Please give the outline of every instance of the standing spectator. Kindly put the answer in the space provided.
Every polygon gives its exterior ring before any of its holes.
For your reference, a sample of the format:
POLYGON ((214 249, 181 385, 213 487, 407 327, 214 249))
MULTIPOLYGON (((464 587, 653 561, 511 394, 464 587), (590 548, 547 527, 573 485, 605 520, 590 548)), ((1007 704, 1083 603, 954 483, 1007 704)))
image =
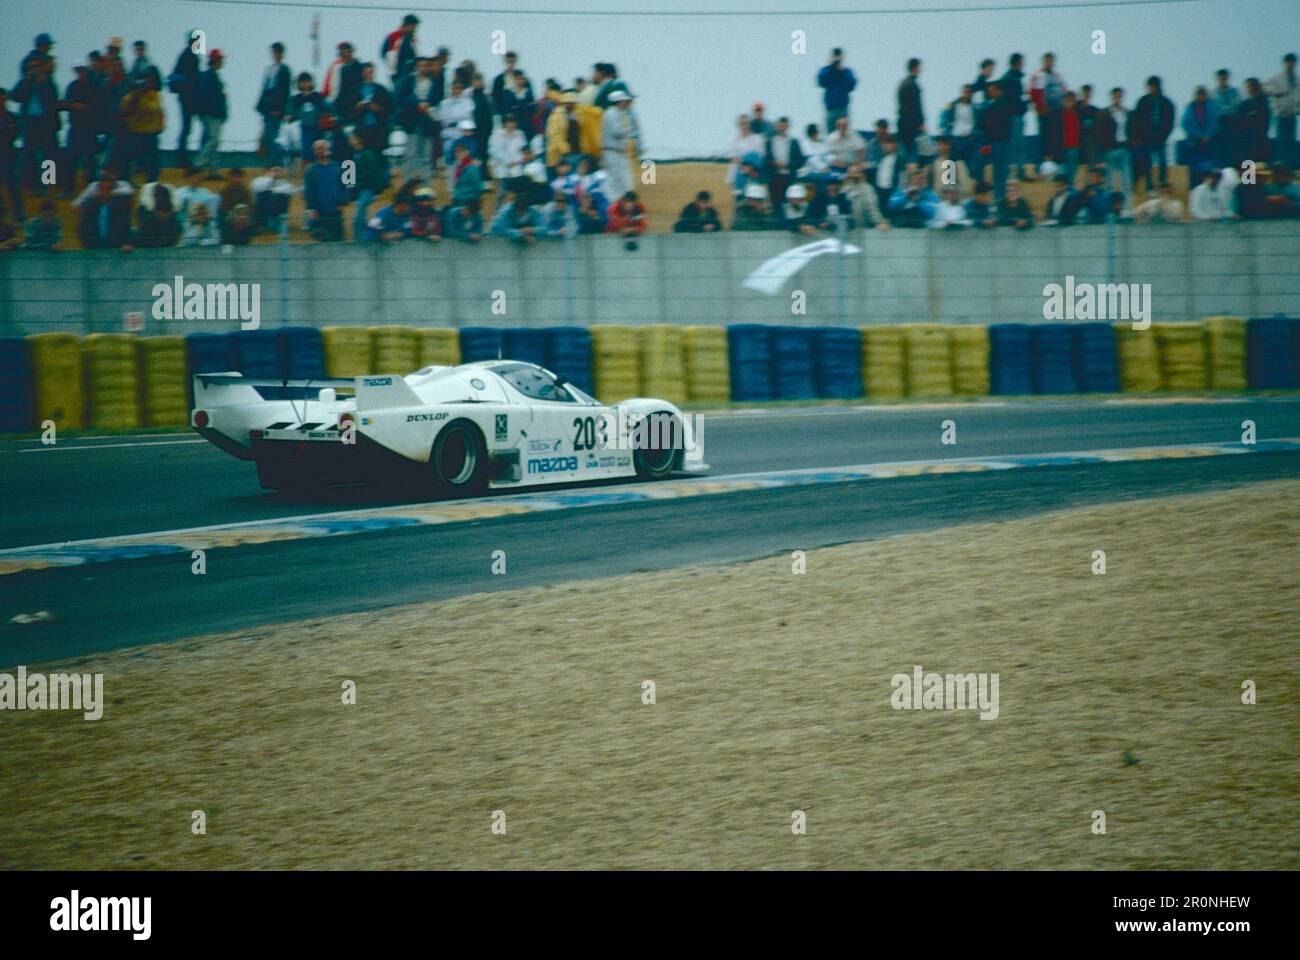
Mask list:
POLYGON ((406 133, 407 138, 403 160, 403 176, 409 179, 418 178, 431 179, 436 167, 436 143, 438 131, 438 119, 437 108, 443 97, 440 77, 435 77, 435 61, 431 58, 419 58, 415 71, 400 82, 395 92, 398 123, 406 133))
POLYGON ((1102 162, 1101 149, 1098 144, 1096 126, 1102 110, 1092 102, 1093 88, 1091 84, 1086 84, 1081 87, 1076 109, 1079 118, 1080 134, 1080 163, 1089 170, 1102 162))
POLYGON ((138 40, 133 43, 134 60, 127 74, 127 81, 133 84, 147 77, 152 78, 156 89, 162 91, 162 77, 160 71, 147 54, 147 44, 142 40, 138 40))
POLYGON ((1230 72, 1226 69, 1219 69, 1216 73, 1216 83, 1211 96, 1217 111, 1219 120, 1218 129, 1213 146, 1216 164, 1221 167, 1232 164, 1236 152, 1235 148, 1237 113, 1241 100, 1241 93, 1230 84, 1230 72))
POLYGON ((475 134, 477 142, 477 156, 486 157, 489 141, 494 128, 494 113, 490 98, 485 90, 483 75, 476 71, 472 74, 469 92, 473 105, 473 117, 475 124, 475 134))
POLYGON ((766 120, 764 103, 756 102, 752 105, 750 125, 754 133, 758 134, 764 138, 769 138, 773 133, 773 125, 766 120))
POLYGON ((1152 171, 1154 166, 1159 165, 1159 182, 1164 184, 1168 180, 1167 163, 1167 141, 1174 125, 1174 105, 1163 93, 1159 76, 1150 76, 1147 81, 1147 93, 1138 101, 1130 118, 1129 140, 1134 149, 1135 165, 1134 174, 1136 179, 1144 177, 1148 193, 1153 190, 1152 171))
POLYGON ((626 83, 619 78, 616 66, 608 62, 595 64, 593 79, 596 89, 594 100, 594 106, 607 110, 615 103, 614 94, 621 93, 630 101, 633 97, 626 83))
POLYGON ((347 193, 342 181, 342 170, 339 164, 331 159, 329 144, 324 140, 318 140, 314 145, 315 160, 308 168, 304 177, 304 199, 307 209, 308 229, 317 240, 336 241, 343 240, 342 209, 348 202, 347 193))
POLYGON ((122 132, 116 159, 109 161, 121 171, 124 178, 130 180, 132 163, 139 161, 145 168, 146 182, 157 181, 160 167, 158 141, 164 126, 164 117, 160 94, 156 86, 156 77, 147 73, 135 82, 131 90, 123 97, 119 111, 122 116, 124 128, 122 132))
POLYGON ((19 79, 26 75, 33 62, 51 59, 54 40, 48 33, 41 33, 34 38, 32 50, 28 52, 20 62, 19 79))
POLYGON ((980 157, 985 158, 985 162, 977 161, 977 177, 984 178, 983 168, 989 164, 993 167, 993 186, 995 198, 999 200, 1003 197, 1012 161, 1012 140, 1015 126, 1023 120, 1023 116, 1015 112, 1019 105, 1009 99, 1000 79, 989 84, 986 90, 987 96, 977 115, 978 136, 982 143, 980 157))
POLYGON ((375 81, 373 64, 365 63, 361 69, 361 81, 356 102, 352 105, 349 119, 355 123, 364 143, 382 156, 388 144, 388 120, 393 111, 392 98, 387 88, 375 81))
POLYGON ((20 175, 15 161, 17 156, 14 144, 19 134, 19 123, 17 117, 8 109, 8 91, 0 86, 0 189, 7 189, 14 218, 17 222, 21 222, 24 212, 20 175))
POLYGON ((758 159, 762 157, 766 146, 764 138, 752 129, 751 119, 747 114, 741 114, 737 120, 737 134, 732 142, 730 152, 730 165, 727 178, 734 192, 742 192, 745 182, 740 176, 742 166, 746 164, 757 165, 758 159))
POLYGON ((254 224, 261 230, 279 233, 287 215, 291 198, 297 190, 292 181, 286 176, 283 168, 278 166, 269 166, 263 175, 256 178, 252 181, 254 224))
POLYGON ((1296 141, 1297 116, 1300 112, 1300 86, 1297 82, 1296 69, 1297 55, 1293 52, 1285 55, 1283 59, 1283 69, 1264 83, 1263 89, 1272 99, 1271 108, 1277 119, 1277 137, 1287 162, 1294 162, 1295 158, 1290 154, 1296 141))
POLYGON ((450 170, 453 206, 464 206, 472 200, 477 201, 481 199, 484 182, 481 166, 465 141, 461 140, 453 143, 453 162, 450 166, 450 170))
POLYGON ((826 139, 825 159, 831 173, 842 176, 852 164, 865 162, 867 142, 855 131, 850 128, 849 117, 839 117, 833 132, 826 139))
POLYGON ((1182 126, 1187 139, 1188 164, 1192 184, 1199 183, 1208 172, 1216 167, 1215 146, 1219 131, 1218 109, 1204 86, 1197 86, 1193 99, 1184 110, 1182 117, 1182 126))
POLYGON ((504 66, 502 71, 494 78, 491 90, 491 98, 494 109, 497 114, 503 116, 508 112, 505 96, 512 75, 517 68, 518 62, 518 54, 513 51, 507 51, 503 57, 504 66))
POLYGON ((1130 113, 1123 105, 1124 90, 1118 86, 1110 91, 1110 103, 1099 120, 1098 139, 1102 149, 1108 187, 1114 188, 1114 179, 1117 173, 1120 180, 1120 192, 1129 197, 1133 190, 1133 159, 1129 139, 1130 113))
POLYGON ((473 94, 459 77, 453 77, 450 84, 450 92, 443 98, 438 108, 438 116, 443 153, 448 167, 453 161, 453 148, 459 125, 466 121, 473 122, 475 105, 473 94))
POLYGON ((1054 54, 1049 52, 1043 55, 1041 67, 1031 77, 1030 94, 1039 122, 1039 135, 1042 154, 1047 158, 1059 156, 1062 146, 1061 142, 1062 124, 1061 112, 1064 106, 1065 95, 1069 89, 1063 77, 1056 71, 1054 54))
POLYGON ((326 72, 321 92, 324 97, 334 103, 335 113, 345 114, 344 105, 355 103, 361 80, 361 62, 355 59, 353 45, 346 40, 337 45, 338 56, 330 65, 326 72))
POLYGON ((1244 160, 1268 161, 1271 157, 1271 145, 1268 138, 1268 132, 1271 119, 1271 112, 1268 99, 1259 80, 1252 77, 1245 80, 1245 96, 1238 108, 1236 125, 1238 153, 1232 165, 1239 168, 1244 160))
POLYGON ((970 86, 976 102, 983 102, 988 96, 987 89, 990 83, 994 82, 993 74, 996 64, 992 58, 986 58, 981 61, 976 79, 970 86))
POLYGON ((630 162, 629 152, 635 152, 639 136, 636 119, 631 109, 632 97, 626 92, 619 90, 612 93, 609 98, 612 107, 606 110, 602 123, 602 165, 608 177, 610 193, 615 196, 622 196, 631 190, 632 182, 630 162))
POLYGON ((530 135, 533 131, 534 98, 531 83, 522 71, 514 70, 509 76, 500 98, 502 116, 515 116, 520 129, 530 135))
POLYGON ((875 181, 874 185, 877 195, 878 206, 885 208, 903 180, 905 165, 900 156, 897 143, 892 137, 886 137, 882 144, 883 152, 875 172, 875 181))
POLYGON ((853 70, 843 65, 843 50, 835 47, 831 52, 830 62, 819 70, 817 78, 818 85, 823 89, 823 101, 826 112, 825 129, 829 131, 834 129, 839 118, 850 116, 850 96, 858 83, 853 70))
POLYGON ((408 14, 403 19, 401 27, 387 35, 381 47, 381 57, 394 84, 413 71, 418 55, 416 34, 420 20, 413 14, 408 14))
POLYGON ((19 106, 19 115, 26 156, 26 178, 29 185, 44 191, 41 178, 42 168, 47 161, 56 164, 55 182, 57 183, 58 133, 61 126, 58 92, 53 80, 54 58, 46 52, 54 45, 48 34, 41 34, 36 39, 35 50, 24 59, 22 77, 12 93, 12 98, 19 106))
POLYGON ((22 249, 50 252, 57 251, 62 240, 62 225, 58 215, 57 207, 54 201, 47 199, 42 201, 38 208, 38 215, 28 220, 24 228, 25 238, 22 249))
POLYGON ((178 166, 189 166, 190 151, 189 146, 192 122, 195 116, 194 105, 200 73, 200 62, 195 47, 199 39, 198 31, 192 31, 186 34, 185 44, 167 81, 168 90, 177 96, 181 114, 181 125, 176 149, 178 166))
POLYGON ((1136 222, 1180 223, 1186 220, 1183 204, 1174 195, 1172 186, 1165 181, 1160 184, 1158 197, 1150 198, 1134 210, 1134 218, 1136 222))
MULTIPOLYGON (((1023 65, 1023 54, 1014 53, 1010 56, 1008 69, 998 81, 1002 97, 1005 101, 1009 122, 1008 152, 1007 163, 1017 178, 1024 177, 1026 161, 1024 146, 1024 117, 1028 109, 1025 92, 1023 65)), ((995 183, 995 190, 1002 188, 995 183)))
MULTIPOLYGON (((944 111, 940 119, 941 135, 951 138, 952 157, 970 166, 975 163, 974 153, 976 126, 976 108, 973 101, 974 87, 968 84, 963 86, 959 97, 950 103, 944 111)), ((992 61, 986 61, 991 71, 992 61)), ((984 88, 987 92, 988 84, 984 88)))
POLYGON ((128 182, 117 179, 115 172, 105 171, 104 175, 74 202, 79 208, 78 235, 84 249, 122 248, 124 252, 130 252, 131 207, 134 190, 128 182))
POLYGON ((711 233, 721 230, 721 223, 708 191, 700 191, 695 198, 684 206, 674 227, 675 233, 711 233))
POLYGON ((279 133, 291 92, 291 71, 283 61, 285 49, 284 44, 277 41, 270 46, 271 62, 264 72, 261 85, 261 90, 255 109, 262 116, 263 124, 258 150, 259 157, 270 157, 273 163, 280 163, 279 133))
POLYGON ((907 73, 898 86, 897 95, 898 111, 897 128, 900 151, 909 164, 917 163, 918 159, 916 141, 919 134, 924 131, 925 123, 921 89, 918 80, 921 70, 921 61, 917 58, 910 58, 907 63, 907 73))
POLYGON ((973 195, 975 182, 965 162, 954 156, 952 139, 946 136, 942 136, 937 140, 938 152, 931 162, 924 168, 927 186, 935 193, 942 195, 948 187, 954 187, 963 201, 973 195))
POLYGON ((1073 187, 1075 183, 1076 175, 1082 154, 1082 119, 1077 107, 1077 100, 1074 92, 1065 92, 1060 113, 1060 144, 1059 157, 1063 173, 1073 187))
POLYGON ((389 188, 390 172, 384 159, 371 147, 367 145, 357 132, 352 135, 353 159, 356 165, 355 204, 353 227, 353 239, 360 239, 366 236, 366 226, 369 221, 369 209, 374 200, 389 188))
POLYGON ((525 135, 518 127, 516 119, 513 115, 507 114, 503 116, 502 127, 493 132, 488 147, 488 155, 490 160, 492 177, 501 182, 514 179, 523 175, 523 152, 527 142, 525 135))
POLYGON ((63 194, 66 199, 75 193, 79 167, 85 169, 87 185, 96 177, 101 119, 103 110, 101 91, 90 75, 89 65, 78 64, 75 68, 76 77, 65 91, 64 106, 69 116, 69 132, 66 148, 65 180, 63 194))
POLYGON ((773 134, 766 141, 764 151, 764 172, 773 192, 777 195, 782 195, 804 163, 804 156, 798 138, 789 134, 790 124, 788 117, 782 117, 777 120, 773 134))
POLYGON ((222 131, 228 115, 227 95, 219 73, 224 63, 224 56, 221 50, 214 48, 209 54, 209 68, 200 74, 196 83, 192 113, 200 119, 203 129, 200 152, 194 165, 201 168, 216 165, 220 148, 222 131))
POLYGON ((314 90, 314 81, 310 73, 301 72, 296 79, 297 92, 287 102, 286 117, 298 126, 298 167, 300 176, 304 171, 306 166, 314 157, 314 143, 322 137, 323 119, 333 113, 324 95, 314 90))
POLYGON ((999 225, 1010 226, 1018 230, 1024 230, 1031 229, 1034 225, 1034 218, 1027 202, 1020 192, 1018 182, 1010 181, 1006 184, 1004 196, 997 205, 997 216, 999 225))
POLYGON ((1221 221, 1233 218, 1229 196, 1221 189, 1224 181, 1222 169, 1216 168, 1210 170, 1203 181, 1191 191, 1189 198, 1189 212, 1191 220, 1208 221, 1221 221))

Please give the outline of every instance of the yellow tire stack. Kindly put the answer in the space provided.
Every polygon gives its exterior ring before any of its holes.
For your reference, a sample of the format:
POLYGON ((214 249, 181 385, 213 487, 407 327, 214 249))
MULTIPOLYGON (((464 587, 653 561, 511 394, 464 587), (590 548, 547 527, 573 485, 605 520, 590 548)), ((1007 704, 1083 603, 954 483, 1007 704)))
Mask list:
POLYGON ((93 428, 115 430, 135 428, 140 425, 140 400, 135 337, 128 334, 97 333, 86 336, 82 341, 83 363, 88 414, 86 423, 93 428))
POLYGON ((395 325, 386 325, 370 328, 372 351, 371 369, 373 373, 406 375, 420 368, 419 356, 420 344, 414 327, 395 325))
POLYGON ((667 324, 655 324, 639 328, 641 363, 641 391, 647 396, 666 400, 676 405, 683 405, 687 398, 687 386, 683 355, 683 339, 681 327, 667 324))
POLYGON ((417 369, 429 366, 454 366, 460 363, 459 335, 457 330, 449 328, 416 328, 415 333, 418 349, 418 362, 417 369))
POLYGON ((953 391, 952 339, 948 328, 941 324, 920 323, 902 325, 906 342, 906 359, 908 395, 915 397, 951 396, 953 391))
POLYGON ((1150 328, 1143 330, 1134 330, 1129 323, 1114 324, 1116 336, 1121 388, 1125 392, 1152 392, 1160 389, 1162 384, 1159 350, 1154 330, 1150 328))
POLYGON ((1206 335, 1208 384, 1211 389, 1222 390, 1245 389, 1247 385, 1246 368, 1246 319, 1237 317, 1212 317, 1205 320, 1206 335))
POLYGON ((591 329, 592 343, 592 368, 595 391, 598 399, 605 403, 615 403, 641 394, 640 381, 639 337, 635 327, 615 325, 593 325, 591 329))
POLYGON ((141 404, 141 424, 148 427, 185 426, 189 421, 189 408, 186 385, 187 381, 187 365, 184 339, 179 336, 140 337, 136 342, 141 404))
POLYGON ((907 394, 905 333, 900 326, 885 326, 865 326, 861 328, 862 344, 862 366, 864 389, 867 397, 871 399, 901 399, 907 394))
POLYGON ((375 372, 372 367, 372 348, 370 330, 364 326, 324 326, 321 331, 325 357, 326 375, 332 378, 344 378, 365 375, 375 372))
POLYGON ((683 341, 687 397, 691 403, 724 403, 730 401, 730 380, 726 326, 712 326, 692 325, 683 328, 683 341))
POLYGON ((990 350, 988 328, 982 325, 959 325, 951 328, 953 376, 953 391, 960 395, 981 396, 989 394, 990 386, 989 368, 990 350))
POLYGON ((58 430, 79 429, 84 426, 84 400, 82 370, 82 355, 80 341, 75 335, 67 333, 47 333, 28 336, 31 370, 34 387, 34 418, 37 428, 46 420, 52 420, 58 430))
POLYGON ((1204 329, 1200 323, 1161 323, 1153 324, 1159 349, 1163 384, 1165 389, 1175 391, 1204 391, 1207 387, 1206 341, 1204 329))

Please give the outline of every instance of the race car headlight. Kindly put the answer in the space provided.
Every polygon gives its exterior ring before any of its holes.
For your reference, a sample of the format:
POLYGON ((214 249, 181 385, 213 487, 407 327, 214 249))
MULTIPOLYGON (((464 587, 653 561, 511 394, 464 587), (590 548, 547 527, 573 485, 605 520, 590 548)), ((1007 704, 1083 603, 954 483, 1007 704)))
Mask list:
POLYGON ((199 410, 194 413, 194 425, 197 427, 202 428, 207 426, 209 422, 209 417, 206 411, 199 410))

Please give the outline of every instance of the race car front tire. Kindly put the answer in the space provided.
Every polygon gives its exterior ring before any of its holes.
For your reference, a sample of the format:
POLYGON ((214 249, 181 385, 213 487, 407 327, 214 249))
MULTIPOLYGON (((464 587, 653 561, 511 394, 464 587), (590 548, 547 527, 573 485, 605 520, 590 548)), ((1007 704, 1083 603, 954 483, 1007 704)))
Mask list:
POLYGON ((677 461, 682 440, 681 425, 677 417, 667 411, 656 411, 647 418, 651 425, 647 433, 650 438, 650 443, 640 445, 633 451, 633 461, 638 478, 645 480, 662 480, 670 476, 677 461), (666 444, 657 443, 663 437, 655 425, 663 422, 660 418, 668 418, 671 423, 669 434, 670 443, 666 444))
POLYGON ((449 422, 439 433, 432 448, 430 463, 434 484, 437 492, 444 495, 462 497, 477 495, 485 490, 488 482, 489 464, 484 439, 476 425, 464 418, 449 422))

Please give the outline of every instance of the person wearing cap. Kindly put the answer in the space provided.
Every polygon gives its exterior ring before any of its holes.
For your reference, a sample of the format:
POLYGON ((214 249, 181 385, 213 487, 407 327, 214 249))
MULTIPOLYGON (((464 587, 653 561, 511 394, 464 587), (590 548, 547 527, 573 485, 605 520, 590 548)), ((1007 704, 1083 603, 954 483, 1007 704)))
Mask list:
POLYGON ((637 120, 631 109, 632 97, 624 90, 614 90, 608 97, 609 106, 602 119, 602 166, 608 175, 610 196, 621 197, 633 188, 630 162, 637 160, 636 149, 639 138, 637 120))
POLYGON ((763 102, 755 102, 751 108, 750 121, 751 130, 755 133, 765 138, 770 137, 773 132, 773 125, 765 119, 765 108, 763 102))
POLYGON ((388 89, 374 79, 375 72, 373 64, 364 63, 361 68, 361 79, 356 102, 351 105, 344 117, 355 124, 365 143, 382 155, 388 144, 388 120, 393 111, 393 101, 388 89))
POLYGON ((381 58, 388 70, 394 85, 414 70, 416 61, 419 57, 416 36, 419 23, 419 18, 413 14, 408 14, 403 19, 401 26, 387 35, 381 47, 381 58))
POLYGON ((194 113, 194 100, 200 69, 199 57, 194 49, 197 31, 191 30, 186 35, 184 46, 178 57, 172 72, 167 78, 167 89, 177 96, 181 114, 181 124, 176 148, 178 165, 183 167, 188 165, 190 152, 189 145, 194 113))
POLYGON ((277 40, 270 47, 271 62, 265 70, 262 78, 259 97, 255 106, 256 112, 261 115, 263 122, 262 132, 259 140, 258 153, 260 157, 269 157, 274 164, 279 164, 281 150, 278 144, 279 133, 291 92, 291 70, 284 62, 285 45, 277 40))
POLYGON ((199 74, 195 90, 193 113, 199 118, 203 128, 203 134, 199 153, 194 162, 198 168, 213 167, 217 165, 223 127, 228 117, 228 106, 225 88, 219 74, 224 64, 224 53, 215 47, 208 55, 208 68, 199 74))
POLYGON ((337 46, 338 56, 330 65, 326 72, 321 92, 324 97, 334 102, 336 112, 343 113, 342 104, 354 101, 360 84, 361 64, 355 59, 353 45, 347 41, 342 41, 337 46))
POLYGON ((750 183, 744 189, 740 203, 737 205, 731 228, 734 231, 760 231, 777 229, 768 202, 768 192, 766 187, 760 183, 750 183))
POLYGON ((34 38, 33 49, 26 54, 20 62, 19 76, 20 80, 27 75, 30 63, 37 61, 51 58, 54 39, 47 33, 41 33, 34 38))
POLYGON ((778 219, 780 227, 795 232, 817 234, 817 230, 806 222, 810 208, 808 201, 808 190, 803 184, 795 183, 786 188, 784 192, 784 202, 780 207, 778 219))
POLYGON ((122 99, 119 110, 123 126, 114 144, 109 161, 114 168, 121 170, 124 178, 130 180, 132 163, 139 161, 145 169, 146 182, 157 181, 160 167, 158 141, 165 124, 160 93, 153 75, 147 73, 132 85, 122 99))
POLYGON ((421 185, 414 191, 410 227, 410 237, 436 243, 442 239, 442 222, 436 206, 436 197, 433 189, 427 185, 421 185))

